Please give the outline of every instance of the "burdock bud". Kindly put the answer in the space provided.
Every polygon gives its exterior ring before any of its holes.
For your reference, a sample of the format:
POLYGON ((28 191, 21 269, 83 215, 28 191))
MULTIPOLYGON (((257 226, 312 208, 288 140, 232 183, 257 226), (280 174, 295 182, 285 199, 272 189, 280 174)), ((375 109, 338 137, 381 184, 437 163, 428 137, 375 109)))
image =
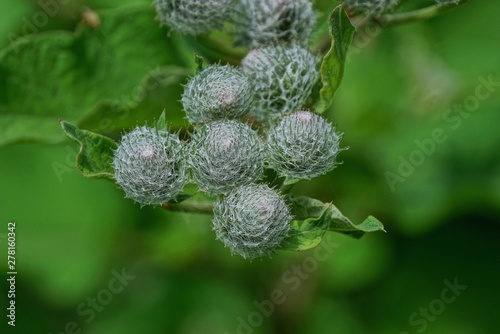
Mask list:
POLYGON ((366 16, 378 16, 387 12, 394 10, 399 4, 401 0, 344 0, 345 7, 354 13, 358 14, 362 14, 366 16))
POLYGON ((248 259, 252 259, 263 256, 271 256, 286 236, 290 228, 289 224, 292 218, 290 210, 281 195, 266 185, 260 184, 251 184, 234 189, 228 196, 219 198, 214 207, 213 228, 218 239, 222 241, 230 250, 232 254, 236 254, 248 259))
POLYGON ((190 80, 186 86, 181 101, 189 121, 194 124, 205 123, 211 121, 223 119, 236 119, 241 118, 247 115, 252 101, 252 96, 249 79, 237 69, 228 65, 211 65, 199 73, 190 80))
POLYGON ((201 128, 193 135, 191 143, 192 151, 188 161, 192 179, 198 186, 200 190, 210 194, 224 194, 236 187, 254 182, 260 178, 263 172, 263 145, 258 135, 246 124, 233 120, 224 120, 207 124, 201 128))
POLYGON ((334 168, 336 161, 336 157, 339 151, 339 146, 340 136, 336 134, 333 126, 326 121, 320 116, 309 111, 298 111, 284 117, 276 126, 269 129, 266 146, 267 152, 266 161, 269 167, 277 171, 282 176, 298 179, 310 179, 328 172, 334 168))
POLYGON ((239 15, 237 15, 236 23, 237 31, 237 44, 246 45, 252 47, 257 47, 278 41, 285 41, 283 42, 295 41, 300 44, 307 45, 312 32, 315 28, 316 18, 313 9, 312 3, 308 0, 264 0, 260 1, 250 0, 241 0, 239 15))
POLYGON ((114 154, 113 166, 115 171, 115 180, 124 190, 127 197, 143 205, 159 205, 176 198, 186 184, 187 180, 181 159, 184 155, 182 142, 175 136, 165 131, 143 126, 135 128, 132 132, 124 135, 114 154))
POLYGON ((236 0, 155 0, 154 2, 160 23, 168 26, 184 34, 194 35, 210 33, 213 30, 222 28, 225 22, 232 16, 236 0))
POLYGON ((259 122, 268 123, 285 114, 298 109, 304 104, 319 76, 316 66, 316 58, 306 49, 297 45, 275 45, 252 50, 242 61, 242 71, 250 78, 254 92, 254 102, 251 109, 251 113, 259 122))

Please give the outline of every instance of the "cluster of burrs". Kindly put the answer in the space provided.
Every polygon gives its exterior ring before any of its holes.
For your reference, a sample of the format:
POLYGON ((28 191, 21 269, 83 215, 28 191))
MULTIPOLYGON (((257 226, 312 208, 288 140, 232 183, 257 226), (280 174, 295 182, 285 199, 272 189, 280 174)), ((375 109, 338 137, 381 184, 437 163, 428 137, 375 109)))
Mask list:
POLYGON ((218 239, 234 253, 248 259, 272 255, 289 233, 292 216, 287 199, 277 186, 268 186, 265 170, 273 171, 280 180, 310 179, 329 172, 335 167, 340 138, 333 126, 322 117, 303 108, 318 78, 316 58, 305 47, 314 28, 315 19, 311 3, 305 0, 289 1, 280 0, 242 1, 156 0, 156 5, 161 22, 185 34, 197 34, 224 27, 224 22, 233 17, 238 43, 243 43, 251 48, 239 67, 217 64, 208 65, 187 81, 181 100, 187 118, 194 128, 188 140, 183 141, 166 129, 139 127, 124 136, 116 151, 113 164, 117 183, 125 190, 126 196, 143 205, 159 205, 176 200, 188 183, 196 184, 199 190, 216 198, 212 225, 218 239), (208 12, 214 15, 205 15, 206 6, 212 6, 208 12))

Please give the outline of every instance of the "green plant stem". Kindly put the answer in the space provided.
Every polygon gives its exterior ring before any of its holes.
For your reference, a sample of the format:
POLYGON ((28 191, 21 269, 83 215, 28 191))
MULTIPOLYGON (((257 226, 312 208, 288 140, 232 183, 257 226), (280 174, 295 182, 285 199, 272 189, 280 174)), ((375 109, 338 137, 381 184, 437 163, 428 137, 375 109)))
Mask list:
MULTIPOLYGON (((356 29, 368 22, 375 22, 383 27, 393 25, 412 23, 418 21, 429 19, 439 15, 450 10, 458 7, 467 3, 470 0, 460 0, 457 4, 435 5, 420 9, 401 13, 383 15, 379 17, 365 18, 362 21, 355 25, 356 29)), ((319 51, 322 56, 331 48, 331 37, 326 33, 317 42, 314 49, 319 51)))
POLYGON ((162 205, 163 208, 170 211, 203 214, 212 214, 213 212, 214 202, 192 202, 187 201, 175 204, 170 203, 166 203, 162 205))
POLYGON ((468 2, 468 0, 461 0, 456 4, 450 4, 440 5, 438 4, 424 8, 407 12, 391 14, 387 14, 373 19, 383 26, 402 24, 411 23, 417 21, 429 19, 439 15, 444 12, 458 7, 468 2))

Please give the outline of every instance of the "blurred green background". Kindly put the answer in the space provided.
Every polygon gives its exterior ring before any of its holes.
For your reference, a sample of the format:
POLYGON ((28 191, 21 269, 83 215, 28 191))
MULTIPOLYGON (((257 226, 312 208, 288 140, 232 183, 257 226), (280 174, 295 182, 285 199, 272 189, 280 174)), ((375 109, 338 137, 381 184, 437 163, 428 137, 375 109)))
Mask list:
MULTIPOLYGON (((344 80, 328 116, 344 134, 343 145, 350 148, 339 155, 343 164, 326 176, 296 185, 293 192, 332 202, 356 223, 372 213, 385 224, 387 232, 368 235, 358 240, 331 233, 318 249, 301 253, 281 252, 273 258, 249 262, 229 254, 210 229, 210 217, 167 212, 158 208, 140 208, 109 182, 84 178, 73 166, 77 145, 69 139, 56 144, 20 142, 0 147, 0 240, 2 281, 0 285, 2 315, 0 325, 1 333, 86 333, 91 334, 180 333, 260 333, 264 334, 327 333, 384 334, 427 333, 482 334, 499 332, 500 322, 498 315, 500 250, 498 239, 500 211, 500 70, 500 2, 493 0, 472 0, 467 5, 429 21, 395 27, 361 29, 355 39, 345 70, 344 80), (17 221, 17 313, 15 329, 6 325, 6 237, 8 220, 17 221), (415 161, 397 179, 403 161, 415 161), (486 79, 498 83, 490 87, 479 88, 486 79), (483 99, 474 98, 478 92, 490 94, 483 99), (461 285, 453 294, 448 285, 461 285), (437 130, 441 140, 431 140, 437 130)), ((10 34, 22 35, 23 23, 42 9, 36 1, 0 1, 0 46, 7 47, 10 34)), ((74 31, 83 5, 97 10, 117 7, 133 1, 98 0, 88 1, 63 1, 60 11, 37 32, 59 29, 74 31)), ((166 118, 183 125, 177 101, 166 100, 160 90, 153 105, 175 105, 166 118)), ((150 120, 162 110, 141 117, 140 109, 149 105, 144 101, 130 117, 132 122, 150 120)), ((317 8, 331 8, 332 1, 316 1, 317 8)), ((408 1, 408 6, 431 4, 425 1, 408 1)), ((76 99, 88 92, 76 91, 76 99)))

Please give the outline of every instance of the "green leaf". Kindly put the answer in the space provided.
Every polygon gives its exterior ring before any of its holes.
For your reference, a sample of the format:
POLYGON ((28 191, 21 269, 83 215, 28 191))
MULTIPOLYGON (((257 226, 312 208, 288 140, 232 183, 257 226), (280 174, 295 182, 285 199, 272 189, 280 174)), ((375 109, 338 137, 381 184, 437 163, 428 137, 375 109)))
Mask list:
POLYGON ((82 128, 94 130, 105 135, 112 135, 121 130, 132 128, 139 124, 156 119, 162 109, 165 114, 165 123, 168 117, 168 125, 178 129, 187 126, 188 124, 179 99, 182 93, 183 88, 181 84, 190 71, 175 65, 171 65, 156 69, 147 74, 138 87, 149 87, 146 94, 140 98, 138 97, 131 100, 127 99, 120 101, 105 101, 100 103, 82 119, 78 122, 78 126, 82 128))
POLYGON ((300 197, 292 198, 292 213, 296 219, 291 222, 291 227, 287 237, 282 241, 281 248, 294 251, 301 251, 316 247, 321 241, 328 228, 328 219, 327 208, 321 201, 307 197, 300 197))
POLYGON ((293 220, 287 238, 284 239, 281 245, 281 248, 294 251, 303 251, 317 246, 321 241, 328 227, 328 220, 324 210, 322 214, 315 218, 313 217, 303 220, 293 220))
POLYGON ((73 125, 64 121, 60 122, 64 132, 71 138, 75 140, 80 146, 80 148, 76 158, 76 165, 79 171, 85 176, 91 178, 103 178, 114 181, 113 177, 114 173, 112 166, 113 154, 113 150, 116 149, 117 145, 114 141, 101 135, 84 130, 79 129, 73 125))
POLYGON ((339 232, 353 237, 357 239, 361 238, 365 233, 370 232, 382 231, 385 232, 383 224, 378 220, 372 216, 367 217, 361 224, 355 225, 346 217, 345 217, 332 203, 324 204, 330 208, 329 213, 329 231, 339 232))
POLYGON ((291 228, 287 237, 282 243, 281 247, 288 250, 301 251, 316 247, 321 241, 326 231, 333 231, 342 233, 358 239, 368 232, 384 231, 382 223, 372 216, 369 216, 365 221, 358 225, 354 224, 347 218, 331 203, 324 203, 318 200, 307 197, 297 197, 292 199, 292 213, 296 220, 291 221, 291 228))
POLYGON ((289 186, 287 185, 292 185, 300 181, 300 179, 293 178, 287 177, 286 177, 283 183, 283 185, 289 186))
POLYGON ((168 125, 166 119, 165 112, 164 110, 156 122, 156 128, 157 130, 161 130, 168 131, 168 125))
MULTIPOLYGON (((166 92, 163 85, 146 85, 145 78, 151 81, 151 77, 167 65, 182 69, 185 75, 194 71, 195 67, 191 51, 187 53, 187 44, 177 36, 166 38, 166 29, 161 29, 155 18, 155 10, 149 5, 143 4, 99 12, 101 25, 95 29, 82 24, 76 32, 54 31, 20 37, 0 52, 0 145, 23 140, 61 141, 64 137, 54 120, 59 118, 81 127, 83 120, 93 119, 94 123, 84 127, 102 133, 111 128, 118 132, 121 126, 132 126, 146 114, 152 118, 165 108, 169 114, 172 104, 176 112, 181 103, 173 103, 169 88, 166 92), (105 120, 90 117, 102 110, 102 105, 111 110, 105 120), (130 112, 140 104, 147 109, 136 113, 130 112), (161 91, 165 96, 151 92, 161 91), (149 104, 141 104, 146 99, 149 104)), ((176 86, 181 81, 180 76, 175 74, 176 86)), ((178 93, 180 88, 172 92, 178 93)))
POLYGON ((201 72, 205 69, 206 65, 206 60, 201 56, 196 53, 194 55, 194 59, 197 66, 196 71, 197 73, 201 72))
POLYGON ((292 198, 292 213, 296 219, 300 220, 304 220, 313 217, 318 217, 325 212, 325 204, 319 200, 311 198, 305 196, 301 196, 292 198))
POLYGON ((354 36, 355 30, 342 6, 338 5, 331 13, 328 19, 329 27, 329 31, 331 39, 331 46, 324 58, 321 65, 320 71, 322 87, 320 90, 320 100, 316 105, 314 110, 318 113, 322 113, 331 105, 334 95, 342 80, 345 62, 348 50, 354 36))

